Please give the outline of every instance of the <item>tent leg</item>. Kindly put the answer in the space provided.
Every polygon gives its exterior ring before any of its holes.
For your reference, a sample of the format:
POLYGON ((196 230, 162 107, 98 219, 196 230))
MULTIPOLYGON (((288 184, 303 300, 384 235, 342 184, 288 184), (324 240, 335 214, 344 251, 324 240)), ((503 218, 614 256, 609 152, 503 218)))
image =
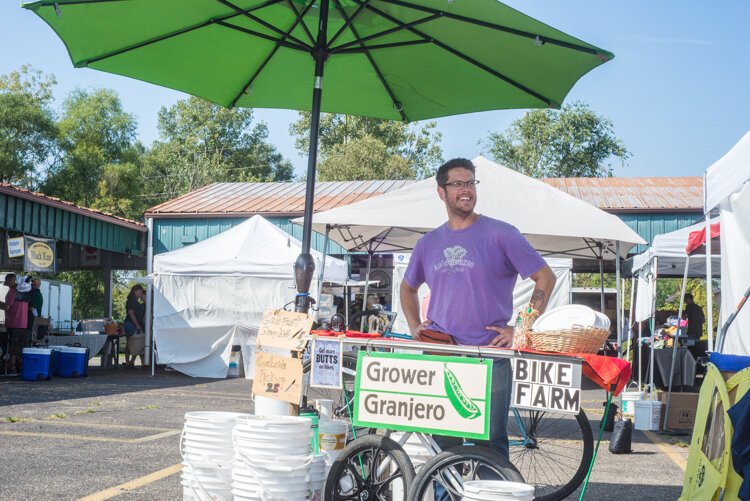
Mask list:
POLYGON ((664 421, 665 425, 665 430, 668 430, 667 426, 673 379, 673 375, 677 351, 677 347, 681 329, 680 323, 682 316, 684 304, 684 298, 686 290, 686 284, 689 265, 690 257, 689 254, 686 258, 681 291, 680 301, 678 311, 677 329, 673 341, 673 346, 668 384, 667 393, 667 398, 664 421))
POLYGON ((654 257, 654 261, 653 285, 652 283, 653 293, 651 325, 651 332, 650 339, 651 343, 650 356, 649 389, 649 394, 652 398, 655 392, 654 377, 654 367, 655 355, 654 351, 655 335, 656 293, 658 274, 658 257, 654 257))
POLYGON ((629 342, 626 353, 626 360, 629 360, 631 346, 633 343, 633 330, 634 314, 635 310, 634 306, 635 284, 635 276, 633 276, 631 280, 630 310, 629 313, 627 333, 629 342))
POLYGON ((642 351, 640 346, 642 337, 642 321, 639 321, 638 330, 639 330, 638 337, 637 348, 638 346, 638 389, 640 392, 642 385, 642 351))
POLYGON ((618 346, 617 350, 618 352, 618 358, 622 358, 622 319, 623 317, 622 312, 621 297, 622 293, 621 288, 621 279, 620 246, 619 240, 615 244, 615 249, 616 255, 615 259, 616 271, 616 317, 617 325, 616 329, 618 346))
MULTIPOLYGON (((322 293, 323 284, 324 280, 324 274, 326 265, 329 242, 330 225, 326 225, 326 230, 324 242, 323 255, 318 281, 317 300, 320 301, 320 297, 322 293)), ((318 315, 318 311, 316 311, 315 316, 316 320, 319 320, 318 315)))
MULTIPOLYGON (((368 253, 368 259, 366 275, 365 280, 365 286, 362 307, 363 311, 367 309, 367 298, 369 286, 369 279, 370 275, 373 252, 371 249, 368 253)), ((360 327, 360 331, 364 333, 364 327, 366 319, 365 317, 362 317, 360 327)))
MULTIPOLYGON (((600 285, 601 283, 600 292, 600 311, 603 315, 605 312, 605 294, 604 279, 603 262, 603 258, 601 254, 598 259, 599 263, 600 285)), ((601 253, 601 247, 600 250, 601 253)))
MULTIPOLYGON (((707 319, 708 346, 708 351, 713 353, 714 349, 713 322, 713 310, 712 261, 711 218, 710 209, 705 215, 705 220, 706 226, 705 231, 706 253, 706 283, 707 305, 706 317, 707 319)), ((705 176, 704 178, 704 187, 705 185, 705 176)))

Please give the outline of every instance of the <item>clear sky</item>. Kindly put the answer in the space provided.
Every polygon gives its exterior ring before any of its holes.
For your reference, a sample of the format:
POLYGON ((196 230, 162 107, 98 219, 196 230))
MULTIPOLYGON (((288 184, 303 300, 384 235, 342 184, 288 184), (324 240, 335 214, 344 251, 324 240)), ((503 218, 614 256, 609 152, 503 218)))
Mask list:
MULTIPOLYGON (((572 90, 566 101, 581 100, 614 122, 615 131, 633 155, 627 166, 615 170, 616 176, 665 176, 698 175, 730 149, 750 128, 750 41, 745 36, 750 26, 750 2, 743 0, 704 1, 664 0, 631 0, 627 1, 595 0, 510 0, 507 4, 552 26, 615 54, 615 59, 585 75, 572 90)), ((140 139, 147 145, 157 138, 156 121, 158 109, 183 97, 180 93, 137 81, 88 69, 74 69, 61 42, 47 25, 31 12, 20 8, 17 0, 0 0, 0 73, 7 73, 26 63, 56 76, 58 83, 55 93, 59 100, 75 87, 109 87, 119 92, 126 111, 137 115, 140 139)), ((515 110, 471 114, 437 120, 445 159, 457 156, 472 157, 483 152, 477 141, 486 137, 489 131, 503 130, 524 112, 515 110)), ((296 118, 296 112, 281 110, 256 110, 256 117, 269 125, 272 142, 293 162, 298 174, 303 172, 306 162, 296 151, 288 133, 288 124, 296 118)))

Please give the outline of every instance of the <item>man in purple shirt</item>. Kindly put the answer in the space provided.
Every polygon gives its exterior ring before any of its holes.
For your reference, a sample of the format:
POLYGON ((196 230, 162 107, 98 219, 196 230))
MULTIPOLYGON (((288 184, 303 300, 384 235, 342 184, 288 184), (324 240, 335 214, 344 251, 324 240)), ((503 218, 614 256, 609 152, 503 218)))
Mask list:
MULTIPOLYGON (((422 332, 428 330, 450 334, 459 345, 511 347, 514 329, 508 325, 513 313, 513 290, 518 276, 531 279, 536 283, 531 300, 533 307, 543 313, 556 281, 554 273, 518 230, 513 225, 474 213, 477 196, 474 164, 469 159, 457 158, 444 163, 437 172, 437 192, 447 209, 448 221, 419 240, 414 249, 400 291, 401 306, 413 337, 418 340, 422 332), (420 322, 417 290, 425 282, 430 288, 431 297, 426 321, 420 322)), ((483 443, 508 458, 507 420, 509 409, 512 378, 509 359, 497 359, 493 365, 492 384, 492 414, 489 443, 483 443)), ((461 439, 446 437, 434 437, 443 450, 461 444, 461 439)), ((494 195, 502 198, 502 190, 494 195)))

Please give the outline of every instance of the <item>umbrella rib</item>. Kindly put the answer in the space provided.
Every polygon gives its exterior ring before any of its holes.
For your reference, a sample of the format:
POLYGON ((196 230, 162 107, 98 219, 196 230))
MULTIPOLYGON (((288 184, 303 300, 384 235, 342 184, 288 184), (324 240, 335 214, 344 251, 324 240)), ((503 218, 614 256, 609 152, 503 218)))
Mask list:
POLYGON ((314 0, 312 1, 304 8, 302 14, 297 10, 292 0, 287 0, 287 3, 297 18, 298 22, 302 27, 310 41, 310 43, 314 45, 316 41, 306 24, 303 18, 312 6, 314 4, 314 0))
MULTIPOLYGON (((529 95, 545 103, 550 107, 555 108, 559 108, 559 103, 556 103, 497 71, 461 52, 452 48, 436 39, 425 34, 414 28, 408 28, 408 30, 426 39, 430 39, 435 45, 463 60, 490 74, 516 88, 529 95)), ((372 6, 368 6, 368 9, 389 20, 395 23, 399 23, 399 21, 388 14, 372 6)))
POLYGON ((340 3, 340 0, 334 0, 334 3, 337 9, 340 13, 349 23, 349 28, 356 39, 364 49, 364 53, 380 81, 390 98, 394 107, 400 115, 403 121, 409 121, 403 110, 403 106, 397 99, 393 91, 388 84, 383 75, 380 69, 362 42, 356 29, 345 12, 340 3))
POLYGON ((304 52, 309 53, 310 49, 306 46, 300 46, 272 36, 246 28, 230 24, 223 21, 215 21, 215 24, 259 38, 273 42, 278 45, 288 48, 304 52))
POLYGON ((364 9, 365 7, 372 0, 366 0, 359 5, 357 9, 352 16, 348 18, 344 25, 340 28, 328 42, 328 46, 332 46, 338 38, 348 28, 364 9))
MULTIPOLYGON (((198 24, 181 29, 172 33, 160 36, 123 48, 98 56, 73 63, 77 67, 85 66, 141 48, 202 28, 206 27, 218 21, 222 21, 234 18, 240 15, 235 12, 234 13, 207 20, 198 24)), ((251 10, 256 10, 279 2, 282 0, 271 0, 251 10)), ((92 0, 95 2, 105 2, 111 0, 92 0)), ((52 6, 45 3, 43 6, 52 6)), ((80 2, 87 4, 92 2, 80 2)), ((64 4, 68 6, 73 4, 64 4)))
MULTIPOLYGON (((234 98, 229 107, 233 108, 242 96, 252 84, 276 53, 280 47, 280 45, 276 44, 270 53, 249 80, 238 95, 234 98)), ((314 2, 312 2, 306 6, 302 13, 297 16, 297 19, 289 29, 288 32, 293 31, 302 20, 302 16, 306 14, 312 6, 314 2)))
POLYGON ((273 25, 233 4, 227 0, 215 0, 223 5, 232 9, 240 15, 245 17, 275 32, 283 37, 283 39, 290 39, 299 45, 311 49, 313 48, 304 42, 288 33, 287 33, 273 25))
POLYGON ((436 14, 428 17, 413 21, 409 23, 401 24, 393 28, 367 36, 368 37, 360 38, 356 40, 331 48, 331 52, 335 53, 343 49, 348 48, 357 44, 362 44, 373 39, 380 38, 396 32, 402 31, 411 27, 431 21, 440 18, 440 15, 436 14))
POLYGON ((430 13, 439 13, 445 17, 472 24, 492 29, 514 35, 527 38, 532 39, 539 43, 546 43, 606 58, 605 61, 611 58, 608 54, 604 53, 597 49, 559 40, 493 23, 451 13, 442 11, 428 7, 417 5, 401 0, 382 0, 383 2, 430 13))
POLYGON ((353 54, 362 53, 374 50, 384 49, 405 46, 422 45, 432 43, 432 40, 415 40, 411 41, 397 42, 383 44, 371 45, 358 48, 354 48, 344 49, 340 51, 334 53, 338 55, 343 54, 353 54))

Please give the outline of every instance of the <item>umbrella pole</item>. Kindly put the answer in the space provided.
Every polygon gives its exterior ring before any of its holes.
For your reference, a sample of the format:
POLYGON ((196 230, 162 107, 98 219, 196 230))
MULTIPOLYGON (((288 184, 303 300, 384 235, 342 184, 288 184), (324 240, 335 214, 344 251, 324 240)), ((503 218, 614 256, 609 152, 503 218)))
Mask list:
POLYGON ((616 317, 617 325, 616 329, 618 346, 617 350, 618 352, 618 358, 622 358, 622 320, 623 318, 621 300, 622 295, 621 278, 620 247, 620 243, 618 240, 615 244, 615 251, 616 255, 615 259, 616 271, 616 317))
POLYGON ((313 56, 315 60, 315 73, 311 114, 311 124, 308 157, 302 242, 302 250, 296 261, 294 266, 297 295, 295 299, 295 312, 307 313, 311 304, 309 292, 315 267, 314 261, 310 252, 311 244, 312 222, 317 154, 318 148, 322 93, 323 72, 326 59, 328 55, 322 49, 326 45, 329 0, 321 0, 320 5, 319 23, 316 46, 320 49, 313 52, 313 56))

